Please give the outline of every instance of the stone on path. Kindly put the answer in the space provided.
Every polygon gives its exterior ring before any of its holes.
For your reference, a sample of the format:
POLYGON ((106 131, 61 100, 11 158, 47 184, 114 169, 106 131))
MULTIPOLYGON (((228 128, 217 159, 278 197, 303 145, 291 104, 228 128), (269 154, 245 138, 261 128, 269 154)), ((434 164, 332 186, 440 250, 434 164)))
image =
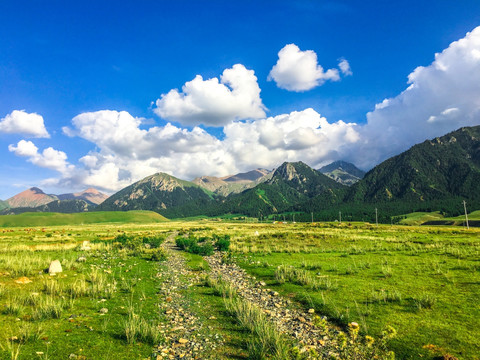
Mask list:
POLYGON ((48 271, 49 274, 54 274, 62 272, 62 266, 59 260, 55 260, 50 263, 50 265, 48 271))

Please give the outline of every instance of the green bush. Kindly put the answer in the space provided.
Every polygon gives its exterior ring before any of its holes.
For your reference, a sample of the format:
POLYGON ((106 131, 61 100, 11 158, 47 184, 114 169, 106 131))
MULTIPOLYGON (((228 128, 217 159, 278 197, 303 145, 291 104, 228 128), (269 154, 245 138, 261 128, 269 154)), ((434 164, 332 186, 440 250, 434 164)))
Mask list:
POLYGON ((215 244, 216 248, 220 251, 228 251, 230 246, 230 237, 229 235, 225 235, 221 237, 219 236, 214 235, 214 239, 216 240, 215 244))
POLYGON ((204 256, 208 256, 213 254, 214 250, 213 246, 211 242, 203 239, 203 245, 199 245, 197 239, 191 236, 187 238, 181 237, 176 237, 176 245, 181 249, 187 251, 187 252, 204 256))
POLYGON ((138 250, 144 249, 147 245, 151 248, 157 248, 164 242, 165 238, 161 236, 143 237, 139 237, 123 234, 121 234, 115 237, 114 241, 118 246, 119 248, 137 251, 138 250))
POLYGON ((154 248, 152 249, 146 249, 142 250, 143 257, 151 261, 164 261, 167 259, 167 255, 163 248, 154 248))

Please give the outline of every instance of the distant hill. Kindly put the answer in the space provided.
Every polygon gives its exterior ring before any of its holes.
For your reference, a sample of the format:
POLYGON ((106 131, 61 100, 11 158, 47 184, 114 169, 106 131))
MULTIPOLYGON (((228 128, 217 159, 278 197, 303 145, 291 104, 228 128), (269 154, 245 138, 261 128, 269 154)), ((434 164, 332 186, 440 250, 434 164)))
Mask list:
POLYGON ((49 226, 76 225, 104 223, 151 223, 168 221, 169 220, 157 213, 149 211, 129 211, 127 212, 92 212, 72 214, 46 213, 37 212, 35 213, 25 213, 17 215, 4 215, 0 216, 0 227, 34 227, 49 226))
POLYGON ((156 211, 161 214, 167 213, 170 208, 181 206, 201 207, 213 200, 213 194, 207 190, 193 183, 179 179, 164 173, 158 173, 147 177, 125 188, 114 194, 97 207, 97 210, 106 211, 148 210, 156 211))
POLYGON ((429 200, 436 200, 454 197, 460 197, 468 199, 480 198, 480 126, 461 128, 461 129, 414 146, 408 150, 381 163, 368 172, 363 179, 351 187, 344 200, 346 202, 387 202, 396 201, 423 202, 429 200))
POLYGON ((253 187, 262 182, 266 181, 271 177, 272 171, 264 169, 256 169, 251 171, 223 177, 202 176, 192 180, 193 183, 217 194, 225 197, 233 193, 239 193, 245 190, 253 187))
POLYGON ((93 204, 98 205, 108 198, 108 196, 104 194, 93 188, 88 189, 77 193, 72 193, 62 194, 57 196, 59 200, 83 200, 89 203, 93 204))
POLYGON ((9 208, 9 213, 20 213, 28 211, 32 211, 36 212, 40 211, 68 213, 77 212, 82 212, 90 210, 92 206, 95 206, 103 202, 108 196, 93 188, 77 193, 72 193, 57 195, 44 193, 42 190, 36 187, 32 187, 0 203, 0 208, 5 214, 5 208, 9 208))
POLYGON ((48 203, 55 200, 58 200, 57 196, 53 195, 49 195, 45 194, 42 190, 36 187, 31 188, 26 190, 6 200, 10 208, 25 207, 37 207, 48 203))
POLYGON ((0 214, 4 215, 13 214, 19 214, 27 212, 44 212, 67 213, 75 213, 86 212, 91 210, 97 206, 83 200, 55 200, 43 205, 36 207, 28 207, 8 208, 1 211, 0 210, 0 214))
POLYGON ((339 160, 334 162, 319 169, 318 171, 338 182, 344 185, 350 186, 357 182, 363 178, 365 174, 365 172, 357 168, 354 164, 347 162, 339 160))

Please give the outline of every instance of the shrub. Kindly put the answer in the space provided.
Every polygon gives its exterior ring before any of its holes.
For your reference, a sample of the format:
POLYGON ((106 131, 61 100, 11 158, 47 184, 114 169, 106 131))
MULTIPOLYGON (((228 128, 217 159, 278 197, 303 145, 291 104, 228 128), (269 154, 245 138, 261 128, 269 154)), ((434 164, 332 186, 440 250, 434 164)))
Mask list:
POLYGON ((190 237, 186 238, 182 237, 176 237, 176 245, 181 249, 187 251, 187 252, 204 256, 212 255, 214 250, 213 246, 210 241, 204 240, 203 245, 199 245, 197 241, 194 237, 190 237))
POLYGON ((215 246, 219 251, 228 251, 230 246, 230 237, 229 235, 225 235, 221 237, 218 236, 214 236, 215 241, 216 239, 215 246))
POLYGON ((148 260, 153 261, 164 261, 167 259, 167 255, 164 249, 160 248, 155 248, 151 249, 145 249, 142 251, 143 257, 144 257, 148 260))
POLYGON ((143 237, 143 244, 147 244, 150 245, 151 248, 159 248, 160 245, 165 241, 165 237, 163 236, 153 236, 151 237, 143 237))

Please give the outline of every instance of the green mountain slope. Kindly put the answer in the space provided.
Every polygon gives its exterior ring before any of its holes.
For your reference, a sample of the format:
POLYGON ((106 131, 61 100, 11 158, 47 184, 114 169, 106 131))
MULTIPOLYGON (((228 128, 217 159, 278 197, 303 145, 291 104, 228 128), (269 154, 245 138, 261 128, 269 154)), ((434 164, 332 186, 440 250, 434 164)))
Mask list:
MULTIPOLYGON (((172 212, 171 210, 177 207, 193 208, 202 207, 213 201, 212 193, 190 182, 178 179, 167 174, 161 173, 157 173, 141 180, 121 190, 110 197, 95 209, 102 211, 152 210, 164 215, 172 212)), ((178 214, 179 217, 184 214, 178 214)))
POLYGON ((334 162, 317 170, 321 173, 344 185, 350 186, 357 182, 363 178, 365 174, 365 172, 357 168, 354 164, 347 162, 339 160, 334 162))
POLYGON ((479 190, 480 178, 480 126, 466 128, 462 128, 444 136, 415 145, 407 151, 385 161, 368 172, 363 179, 352 187, 344 199, 347 202, 385 202, 402 200, 411 202, 443 199, 451 197, 480 198, 479 190))
POLYGON ((321 193, 328 192, 344 188, 344 186, 311 168, 302 162, 297 162, 291 163, 285 162, 275 170, 271 179, 239 194, 233 194, 211 211, 211 215, 219 215, 227 213, 237 213, 253 216, 266 215, 283 211, 298 203, 306 201, 321 193))

